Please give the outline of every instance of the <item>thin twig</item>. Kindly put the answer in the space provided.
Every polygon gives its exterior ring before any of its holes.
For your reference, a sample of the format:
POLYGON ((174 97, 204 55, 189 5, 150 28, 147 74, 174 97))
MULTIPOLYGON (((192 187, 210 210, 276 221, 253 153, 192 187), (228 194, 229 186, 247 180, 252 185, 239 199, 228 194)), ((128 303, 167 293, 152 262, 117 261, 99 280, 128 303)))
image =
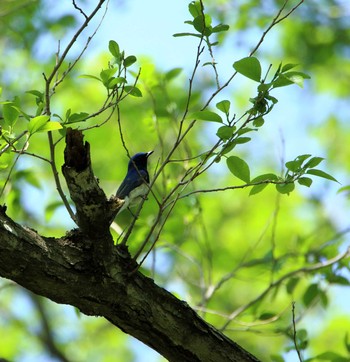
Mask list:
POLYGON ((246 304, 241 306, 231 313, 228 319, 225 323, 220 330, 225 330, 231 322, 233 320, 239 315, 253 305, 258 301, 262 300, 270 291, 278 286, 283 282, 288 279, 296 275, 301 274, 306 274, 322 269, 329 267, 343 259, 350 257, 350 247, 344 252, 339 254, 333 258, 329 259, 324 262, 317 263, 313 265, 300 268, 287 273, 272 283, 262 292, 255 298, 246 304))
MULTIPOLYGON (((282 21, 292 14, 304 1, 305 0, 302 0, 295 6, 285 15, 283 17, 279 18, 282 12, 286 5, 289 0, 285 0, 285 2, 280 9, 277 14, 268 27, 263 33, 260 39, 257 44, 254 48, 250 53, 249 56, 250 56, 254 55, 257 50, 259 49, 265 38, 268 33, 274 26, 282 21)), ((214 98, 225 88, 229 85, 235 76, 236 76, 237 72, 235 71, 223 85, 211 94, 207 101, 202 109, 206 109, 214 98)))
MULTIPOLYGON (((45 81, 45 114, 51 116, 50 101, 51 89, 50 89, 52 80, 58 76, 58 72, 70 50, 80 35, 87 26, 92 19, 100 9, 105 0, 100 0, 95 8, 88 17, 86 17, 85 21, 74 35, 71 40, 66 47, 61 56, 59 56, 60 47, 58 50, 56 56, 56 64, 48 77, 44 74, 43 74, 45 81)), ((58 172, 55 161, 55 145, 53 139, 52 131, 48 131, 48 139, 50 151, 50 163, 54 178, 57 190, 72 220, 76 222, 76 219, 73 211, 63 191, 60 181, 58 172)))
POLYGON ((298 346, 297 339, 297 334, 295 316, 295 303, 293 300, 292 305, 292 315, 293 333, 293 340, 296 351, 300 362, 304 361, 302 359, 301 353, 298 346))
POLYGON ((28 130, 26 130, 21 133, 15 138, 13 140, 9 141, 4 138, 7 143, 7 145, 0 150, 0 155, 2 155, 4 153, 11 147, 20 139, 28 133, 28 130))

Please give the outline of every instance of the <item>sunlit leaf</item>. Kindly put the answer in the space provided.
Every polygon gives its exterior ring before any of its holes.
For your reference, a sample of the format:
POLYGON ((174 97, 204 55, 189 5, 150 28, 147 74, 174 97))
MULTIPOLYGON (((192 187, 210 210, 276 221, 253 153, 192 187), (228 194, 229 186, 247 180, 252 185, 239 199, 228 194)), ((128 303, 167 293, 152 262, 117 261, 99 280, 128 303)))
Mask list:
POLYGON ((321 170, 317 169, 310 169, 305 173, 313 175, 330 180, 339 183, 333 176, 321 170))
POLYGON ((205 111, 200 111, 192 113, 190 116, 190 117, 194 119, 207 121, 214 122, 222 123, 222 119, 217 113, 210 111, 203 110, 205 111))
POLYGON ((174 68, 169 71, 165 73, 165 79, 169 81, 175 78, 181 73, 183 69, 181 68, 174 68))
POLYGON ((247 57, 235 62, 233 65, 234 69, 239 73, 255 81, 260 82, 261 78, 261 73, 262 71, 260 63, 258 59, 254 57, 247 57))
POLYGON ((50 117, 46 115, 43 115, 39 116, 32 118, 28 124, 28 130, 30 134, 35 134, 33 133, 37 132, 49 121, 50 117))
POLYGON ((216 134, 220 139, 225 140, 229 139, 232 135, 235 129, 235 127, 227 126, 223 126, 219 128, 216 134))
POLYGON ((294 182, 290 182, 292 183, 278 184, 276 184, 276 189, 279 193, 284 194, 288 194, 294 190, 295 186, 294 182))
POLYGON ((126 57, 124 60, 124 67, 126 68, 130 66, 136 62, 137 60, 138 59, 134 56, 133 55, 126 57))
POLYGON ((120 54, 120 52, 119 45, 114 40, 110 40, 109 43, 108 47, 110 52, 114 57, 119 58, 120 54))
POLYGON ((250 170, 248 164, 242 159, 236 156, 232 156, 228 158, 227 159, 227 165, 231 173, 235 176, 247 183, 251 182, 250 181, 250 170))
POLYGON ((313 182, 311 178, 305 177, 300 177, 297 181, 299 184, 305 186, 310 187, 312 183, 313 182))
POLYGON ((142 93, 140 89, 134 86, 125 86, 124 89, 125 92, 135 97, 142 97, 142 93))
POLYGON ((228 114, 229 114, 230 106, 230 101, 226 100, 222 100, 224 101, 221 101, 216 104, 216 108, 223 112, 223 113, 228 114))

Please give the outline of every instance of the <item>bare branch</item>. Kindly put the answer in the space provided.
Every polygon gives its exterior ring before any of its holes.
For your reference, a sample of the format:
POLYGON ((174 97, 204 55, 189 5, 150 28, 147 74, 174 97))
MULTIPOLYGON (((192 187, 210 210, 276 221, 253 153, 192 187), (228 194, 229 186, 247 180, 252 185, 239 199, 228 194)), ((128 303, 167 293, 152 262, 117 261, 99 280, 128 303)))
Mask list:
POLYGON ((248 303, 239 307, 232 313, 230 315, 228 319, 225 323, 220 330, 225 330, 232 321, 239 315, 253 305, 258 301, 264 298, 270 291, 278 286, 283 282, 288 279, 296 275, 301 274, 307 274, 319 270, 326 268, 335 264, 343 259, 350 257, 350 246, 347 250, 328 260, 324 262, 317 263, 313 265, 300 268, 287 273, 272 283, 261 293, 255 298, 248 303))
POLYGON ((293 340, 296 352, 297 352, 298 358, 300 362, 302 362, 303 361, 299 347, 297 341, 297 334, 295 316, 295 302, 292 302, 292 314, 293 332, 293 340))

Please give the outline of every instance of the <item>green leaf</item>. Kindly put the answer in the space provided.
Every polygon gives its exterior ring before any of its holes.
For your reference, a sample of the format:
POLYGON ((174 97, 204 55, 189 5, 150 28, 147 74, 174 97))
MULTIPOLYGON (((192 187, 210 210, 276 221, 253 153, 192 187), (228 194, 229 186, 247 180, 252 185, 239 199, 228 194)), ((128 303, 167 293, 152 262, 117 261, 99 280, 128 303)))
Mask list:
POLYGON ((110 52, 114 57, 119 58, 120 54, 120 49, 118 44, 114 40, 110 40, 109 43, 108 47, 110 52))
POLYGON ((300 177, 297 181, 299 184, 305 186, 310 187, 312 183, 313 182, 311 178, 305 177, 300 177))
POLYGON ((287 283, 286 288, 288 294, 292 294, 300 280, 300 278, 296 277, 289 279, 287 283))
POLYGON ((96 76, 92 75, 85 74, 78 76, 81 78, 88 78, 100 81, 101 83, 101 79, 96 76))
POLYGON ((312 154, 305 154, 297 156, 296 161, 297 159, 300 163, 300 165, 307 159, 312 156, 310 155, 312 154))
POLYGON ((215 33, 221 32, 228 31, 230 27, 228 26, 230 25, 224 24, 219 24, 212 28, 212 32, 215 33))
POLYGON ((289 64, 285 64, 282 68, 281 71, 282 73, 286 72, 291 69, 296 68, 294 67, 298 66, 298 64, 288 63, 289 64))
POLYGON ((274 355, 276 354, 270 356, 271 360, 271 362, 283 362, 286 360, 282 357, 284 356, 278 355, 274 355))
POLYGON ((189 11, 193 18, 195 18, 200 15, 201 15, 202 11, 200 2, 198 1, 192 1, 188 6, 189 11))
POLYGON ((234 144, 243 144, 248 142, 252 139, 249 137, 237 137, 239 138, 235 138, 233 141, 234 144))
POLYGON ((294 190, 295 186, 294 182, 290 183, 280 184, 276 184, 276 189, 279 193, 284 194, 288 194, 294 190))
POLYGON ((169 71, 165 73, 165 78, 168 82, 169 81, 175 78, 182 72, 182 68, 174 68, 169 71))
POLYGON ((258 317, 259 320, 267 320, 272 318, 276 316, 276 314, 271 312, 265 312, 263 313, 259 316, 258 317))
POLYGON ((337 192, 337 193, 346 192, 350 192, 350 185, 346 185, 348 186, 341 187, 337 192))
POLYGON ((10 103, 4 103, 3 106, 3 116, 5 121, 9 126, 13 126, 16 122, 20 113, 20 112, 17 107, 14 106, 12 102, 8 102, 10 103))
POLYGON ((309 78, 311 77, 304 73, 300 72, 293 72, 295 71, 291 72, 281 73, 278 77, 273 83, 273 88, 281 87, 293 84, 297 84, 298 86, 303 87, 304 79, 311 79, 309 78))
POLYGON ((229 153, 235 146, 235 145, 232 141, 230 142, 225 143, 222 147, 221 154, 223 155, 229 153))
POLYGON ((227 159, 227 165, 231 173, 235 176, 247 183, 251 182, 250 181, 250 170, 248 164, 242 159, 236 156, 232 156, 228 158, 227 159))
POLYGON ((132 86, 125 86, 124 88, 124 92, 125 92, 135 97, 142 97, 142 93, 140 89, 136 87, 132 86))
POLYGON ((283 73, 284 76, 291 81, 291 82, 296 84, 302 88, 303 87, 304 79, 310 79, 310 76, 304 73, 292 71, 290 72, 283 73))
POLYGON ((335 352, 331 351, 326 351, 328 352, 325 352, 316 356, 315 359, 316 361, 320 360, 322 361, 343 362, 348 362, 349 360, 349 358, 348 357, 344 357, 341 355, 335 352))
POLYGON ((309 168, 313 168, 317 166, 319 164, 325 159, 321 157, 312 157, 305 165, 304 167, 309 168))
POLYGON ((265 122, 263 117, 259 117, 257 118, 253 121, 253 125, 256 127, 260 127, 263 126, 263 125, 265 122))
POLYGON ((137 60, 137 58, 133 55, 129 56, 124 59, 124 67, 126 68, 130 66, 136 62, 137 60))
POLYGON ((229 114, 230 106, 230 101, 226 100, 222 100, 224 101, 221 101, 216 104, 216 108, 223 112, 224 113, 228 115, 229 114))
POLYGON ((260 63, 258 59, 254 57, 247 57, 237 61, 233 64, 233 68, 239 73, 255 81, 260 82, 261 78, 261 72, 262 72, 260 63))
POLYGON ((339 183, 334 177, 327 173, 321 170, 317 169, 310 169, 305 173, 313 175, 330 180, 339 183))
POLYGON ((123 83, 125 83, 128 81, 123 77, 113 77, 108 80, 108 84, 107 85, 108 89, 112 89, 119 85, 123 83))
POLYGON ((217 113, 210 111, 203 110, 205 111, 200 111, 192 113, 190 116, 190 117, 194 119, 207 121, 214 122, 222 123, 222 119, 217 113))
POLYGON ((303 302, 306 307, 309 307, 316 297, 318 296, 320 292, 319 288, 317 284, 311 284, 307 289, 304 294, 303 297, 303 302))
POLYGON ((287 168, 289 170, 293 172, 297 172, 300 168, 300 162, 296 161, 298 160, 292 160, 294 161, 289 161, 285 163, 285 165, 287 168))
POLYGON ((64 123, 70 124, 79 122, 86 121, 86 117, 89 116, 89 113, 83 112, 79 112, 81 113, 74 113, 68 116, 68 118, 66 122, 64 123))
POLYGON ((44 98, 44 93, 36 90, 28 90, 30 91, 26 91, 26 93, 33 95, 42 102, 43 102, 44 98))
POLYGON ((275 174, 269 173, 265 174, 263 174, 256 177, 252 180, 251 181, 252 184, 266 181, 266 183, 262 183, 257 185, 254 185, 251 189, 249 193, 249 197, 250 196, 254 195, 260 192, 269 184, 268 181, 273 181, 278 180, 278 178, 275 174))
POLYGON ((40 128, 37 132, 41 132, 50 131, 58 130, 63 128, 61 124, 59 122, 55 122, 49 121, 41 127, 40 128))
POLYGON ((230 139, 235 129, 235 127, 227 126, 223 126, 219 128, 216 134, 220 139, 225 140, 230 139))
POLYGON ((194 28, 200 33, 207 36, 210 36, 212 32, 211 24, 212 20, 210 15, 205 13, 203 18, 203 14, 201 14, 194 18, 193 23, 194 28))
POLYGON ((177 33, 173 34, 173 37, 179 37, 192 36, 196 37, 201 38, 201 35, 193 33, 184 32, 182 33, 177 33))
POLYGON ((49 121, 50 117, 46 115, 42 115, 32 118, 28 124, 28 130, 30 134, 33 134, 37 132, 42 129, 47 122, 49 121))
POLYGON ((59 207, 63 206, 63 205, 62 201, 55 201, 51 203, 45 208, 45 218, 47 222, 51 219, 54 213, 59 207))
POLYGON ((287 86, 292 84, 294 83, 282 74, 281 73, 273 83, 273 88, 275 88, 287 86))
POLYGON ((286 162, 285 166, 291 171, 294 172, 298 172, 301 168, 302 165, 304 161, 310 157, 311 157, 311 154, 302 154, 304 155, 299 155, 299 156, 294 159, 296 160, 286 162))

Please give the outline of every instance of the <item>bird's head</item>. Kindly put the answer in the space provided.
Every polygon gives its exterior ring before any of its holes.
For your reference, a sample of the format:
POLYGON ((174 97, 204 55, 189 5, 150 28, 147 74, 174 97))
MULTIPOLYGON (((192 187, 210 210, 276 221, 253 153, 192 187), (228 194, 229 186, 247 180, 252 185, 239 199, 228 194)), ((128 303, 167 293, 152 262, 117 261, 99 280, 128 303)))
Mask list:
POLYGON ((152 151, 151 151, 144 153, 145 152, 138 153, 131 157, 130 161, 129 159, 128 170, 132 169, 136 167, 138 169, 147 169, 147 160, 149 156, 154 152, 152 151))

